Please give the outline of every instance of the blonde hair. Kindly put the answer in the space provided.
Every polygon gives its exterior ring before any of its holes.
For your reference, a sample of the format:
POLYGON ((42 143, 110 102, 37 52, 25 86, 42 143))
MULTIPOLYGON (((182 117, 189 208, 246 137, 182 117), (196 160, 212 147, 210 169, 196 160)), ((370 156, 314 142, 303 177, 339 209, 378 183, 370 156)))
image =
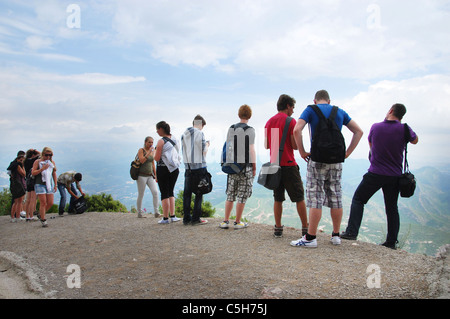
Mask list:
POLYGON ((145 139, 144 144, 144 149, 145 147, 146 142, 147 144, 147 141, 151 139, 153 141, 154 141, 153 137, 149 136, 148 135, 145 139))
POLYGON ((44 153, 49 152, 53 153, 53 150, 49 147, 44 147, 44 149, 42 150, 40 158, 41 158, 46 154, 44 153))

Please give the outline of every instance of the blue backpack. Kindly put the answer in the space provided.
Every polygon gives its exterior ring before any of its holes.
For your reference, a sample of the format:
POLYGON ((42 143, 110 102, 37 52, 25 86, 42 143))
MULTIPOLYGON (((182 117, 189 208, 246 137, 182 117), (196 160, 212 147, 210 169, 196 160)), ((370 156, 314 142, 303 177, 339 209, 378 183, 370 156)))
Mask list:
MULTIPOLYGON (((238 143, 237 140, 237 134, 234 134, 233 138, 229 141, 227 140, 224 144, 222 152, 222 171, 227 174, 237 174, 243 171, 249 162, 249 136, 245 134, 245 161, 240 164, 238 160, 237 147, 234 146, 238 143), (227 161, 227 157, 229 159, 234 159, 231 161, 227 161)), ((237 127, 233 125, 229 128, 235 131, 238 127, 242 128, 245 131, 251 127, 245 124, 237 127)))

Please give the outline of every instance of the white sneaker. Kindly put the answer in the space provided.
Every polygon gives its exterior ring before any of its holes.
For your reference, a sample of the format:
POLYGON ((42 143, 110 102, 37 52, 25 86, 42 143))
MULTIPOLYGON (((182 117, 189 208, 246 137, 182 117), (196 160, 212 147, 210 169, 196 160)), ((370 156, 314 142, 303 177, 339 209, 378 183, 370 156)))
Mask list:
POLYGON ((238 223, 234 222, 234 229, 239 229, 246 228, 250 225, 248 223, 240 221, 242 222, 238 223))
POLYGON ((171 222, 176 222, 181 220, 181 219, 175 216, 174 217, 170 217, 171 222))
POLYGON ((341 243, 341 238, 338 236, 332 236, 331 241, 332 244, 335 245, 340 245, 341 243))
POLYGON ((306 235, 301 238, 295 241, 291 241, 290 245, 296 247, 304 247, 313 248, 317 248, 317 241, 316 239, 310 240, 311 241, 306 240, 306 235))
POLYGON ((158 224, 169 224, 170 222, 170 220, 168 219, 165 220, 163 217, 159 222, 158 220, 158 224))
POLYGON ((224 221, 219 224, 219 228, 226 229, 230 228, 229 227, 229 221, 224 221))

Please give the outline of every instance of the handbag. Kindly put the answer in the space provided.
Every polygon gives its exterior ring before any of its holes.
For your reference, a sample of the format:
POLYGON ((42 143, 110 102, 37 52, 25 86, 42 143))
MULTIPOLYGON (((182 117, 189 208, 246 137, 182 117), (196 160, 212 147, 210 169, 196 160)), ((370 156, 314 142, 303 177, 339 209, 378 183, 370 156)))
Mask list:
MULTIPOLYGON (((133 180, 137 180, 139 176, 140 167, 141 165, 138 154, 137 154, 134 161, 131 162, 130 172, 130 176, 133 180)), ((144 157, 146 154, 144 149, 144 151, 144 157)))
POLYGON ((405 138, 406 142, 405 149, 405 156, 404 160, 403 173, 399 180, 399 186, 400 196, 404 198, 408 198, 414 195, 416 187, 416 181, 415 176, 411 173, 409 169, 409 165, 407 159, 407 145, 410 139, 409 127, 405 122, 404 126, 405 130, 405 138))
POLYGON ((212 190, 213 189, 212 178, 211 174, 206 170, 205 169, 205 173, 203 176, 199 178, 196 191, 195 193, 197 194, 201 194, 202 195, 210 193, 212 190))
POLYGON ((262 165, 261 171, 259 173, 257 182, 261 185, 270 190, 275 190, 280 186, 281 180, 281 167, 279 164, 281 160, 287 135, 289 128, 290 123, 293 118, 288 116, 284 128, 282 138, 280 143, 280 147, 277 161, 274 163, 268 162, 262 165))

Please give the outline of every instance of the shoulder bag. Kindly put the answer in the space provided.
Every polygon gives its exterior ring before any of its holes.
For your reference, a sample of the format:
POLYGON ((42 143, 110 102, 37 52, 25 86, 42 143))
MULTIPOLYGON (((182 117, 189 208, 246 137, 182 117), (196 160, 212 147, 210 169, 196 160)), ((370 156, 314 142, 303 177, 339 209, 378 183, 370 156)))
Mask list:
POLYGON ((403 173, 399 180, 399 186, 400 196, 406 198, 413 196, 416 188, 416 181, 415 176, 411 173, 409 169, 409 165, 407 159, 407 146, 410 140, 410 134, 408 125, 405 122, 404 126, 405 130, 405 138, 406 142, 405 149, 405 156, 404 160, 403 173))
POLYGON ((281 166, 279 165, 281 160, 284 148, 287 135, 292 117, 288 116, 285 124, 279 150, 278 159, 276 163, 271 163, 270 161, 262 165, 261 171, 260 171, 257 182, 261 185, 270 190, 274 190, 278 188, 281 182, 281 166))

